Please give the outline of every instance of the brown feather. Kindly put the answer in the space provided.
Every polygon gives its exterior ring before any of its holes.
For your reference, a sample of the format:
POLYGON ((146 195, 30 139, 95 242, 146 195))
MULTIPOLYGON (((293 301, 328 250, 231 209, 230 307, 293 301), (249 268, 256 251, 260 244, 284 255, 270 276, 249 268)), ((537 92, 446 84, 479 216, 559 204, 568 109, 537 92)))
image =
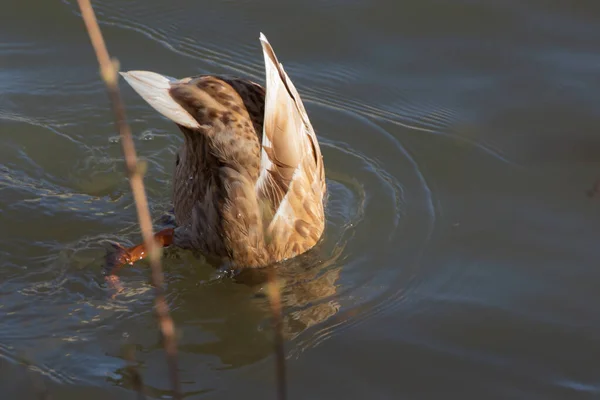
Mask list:
POLYGON ((174 176, 173 201, 178 227, 175 231, 174 244, 180 247, 199 250, 228 260, 237 267, 258 267, 295 256, 313 247, 322 235, 325 222, 323 204, 326 190, 324 168, 318 142, 298 93, 265 38, 261 35, 267 79, 266 90, 254 82, 234 77, 203 75, 176 80, 147 72, 131 72, 124 74, 129 83, 154 107, 177 124, 184 135, 184 143, 178 154, 174 176))

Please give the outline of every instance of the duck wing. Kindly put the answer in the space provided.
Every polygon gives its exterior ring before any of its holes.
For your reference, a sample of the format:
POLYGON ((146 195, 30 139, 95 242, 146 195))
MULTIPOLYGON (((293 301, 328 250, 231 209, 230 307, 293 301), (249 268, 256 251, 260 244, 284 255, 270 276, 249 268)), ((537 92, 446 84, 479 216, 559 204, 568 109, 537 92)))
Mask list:
POLYGON ((301 253, 314 245, 321 236, 324 226, 323 202, 326 190, 323 160, 317 138, 296 88, 278 61, 273 49, 265 36, 261 33, 260 38, 265 62, 266 78, 266 91, 260 167, 260 174, 256 184, 256 191, 260 203, 267 204, 272 212, 272 219, 268 222, 266 234, 272 251, 286 253, 288 257, 301 253))

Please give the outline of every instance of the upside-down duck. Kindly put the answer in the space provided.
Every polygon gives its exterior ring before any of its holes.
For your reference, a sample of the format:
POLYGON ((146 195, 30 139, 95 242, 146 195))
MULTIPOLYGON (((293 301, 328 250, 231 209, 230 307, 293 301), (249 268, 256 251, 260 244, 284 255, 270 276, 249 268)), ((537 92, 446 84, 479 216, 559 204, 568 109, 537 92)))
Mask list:
MULTIPOLYGON (((324 166, 319 144, 298 92, 280 63, 265 36, 261 32, 260 37, 265 63, 266 87, 246 79, 213 75, 203 75, 177 79, 146 71, 128 71, 121 74, 133 89, 154 109, 175 123, 183 134, 184 142, 177 155, 173 184, 173 204, 176 227, 160 231, 155 236, 160 245, 194 250, 226 261, 235 268, 261 267, 300 255, 315 246, 324 232, 324 204, 326 189, 324 166)), ((146 254, 144 244, 128 248, 120 247, 115 267, 143 259, 146 254)))

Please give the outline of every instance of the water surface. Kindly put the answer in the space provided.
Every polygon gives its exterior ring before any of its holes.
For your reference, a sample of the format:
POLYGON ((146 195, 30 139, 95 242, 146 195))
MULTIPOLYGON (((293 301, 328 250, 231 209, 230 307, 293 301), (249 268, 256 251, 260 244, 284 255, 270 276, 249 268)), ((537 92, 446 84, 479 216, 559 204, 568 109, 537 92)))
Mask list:
MULTIPOLYGON (((326 1, 284 2, 266 1, 176 2, 107 0, 94 2, 110 52, 119 59, 123 69, 144 69, 179 77, 203 73, 228 73, 264 82, 259 32, 266 34, 301 95, 321 143, 330 192, 326 235, 320 248, 282 268, 291 398, 422 399, 452 397, 498 399, 584 399, 600 397, 600 321, 598 314, 600 202, 585 195, 600 173, 600 7, 598 2, 430 0, 326 1)), ((0 246, 0 390, 10 398, 34 398, 42 385, 57 399, 133 398, 133 387, 127 371, 128 356, 134 353, 149 397, 169 397, 169 383, 152 308, 153 300, 147 264, 142 262, 122 272, 126 292, 112 300, 102 278, 102 259, 109 239, 130 245, 140 241, 132 198, 124 173, 121 150, 98 68, 74 0, 8 1, 0 17, 0 246)), ((181 377, 188 399, 274 396, 272 339, 262 285, 242 285, 186 252, 168 250, 164 261, 168 299, 179 332, 181 377)), ((148 161, 147 190, 156 230, 170 206, 170 186, 175 152, 182 142, 180 132, 123 83, 122 87, 139 155, 148 161)))

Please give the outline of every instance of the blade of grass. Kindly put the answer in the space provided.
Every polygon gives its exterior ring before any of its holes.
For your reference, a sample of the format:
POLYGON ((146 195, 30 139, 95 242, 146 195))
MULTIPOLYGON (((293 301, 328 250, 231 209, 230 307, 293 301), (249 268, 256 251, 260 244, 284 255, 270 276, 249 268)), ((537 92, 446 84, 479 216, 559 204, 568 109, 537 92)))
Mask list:
POLYGON ((126 120, 125 110, 118 86, 118 62, 110 58, 93 9, 89 0, 77 0, 88 33, 99 63, 101 76, 106 86, 115 116, 115 122, 120 135, 130 184, 133 194, 143 240, 146 247, 152 272, 152 282, 155 289, 155 310, 157 315, 165 349, 174 399, 181 399, 181 395, 177 364, 177 350, 174 325, 169 313, 169 309, 165 299, 163 287, 163 276, 161 262, 161 250, 153 236, 153 230, 142 175, 143 166, 138 162, 130 128, 126 120))

